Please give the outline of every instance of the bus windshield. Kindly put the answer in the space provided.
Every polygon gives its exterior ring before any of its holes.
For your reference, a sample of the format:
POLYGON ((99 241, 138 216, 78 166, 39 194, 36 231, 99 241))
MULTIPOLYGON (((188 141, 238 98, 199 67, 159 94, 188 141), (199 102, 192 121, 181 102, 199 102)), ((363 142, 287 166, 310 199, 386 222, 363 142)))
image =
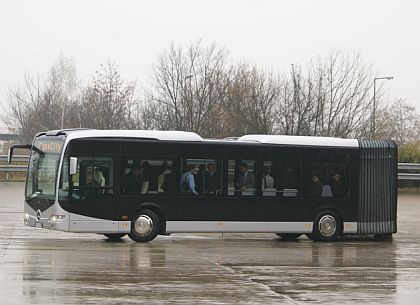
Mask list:
POLYGON ((26 199, 28 202, 38 197, 42 197, 52 203, 55 199, 57 174, 60 156, 62 150, 64 138, 37 138, 34 143, 30 160, 26 185, 26 199))

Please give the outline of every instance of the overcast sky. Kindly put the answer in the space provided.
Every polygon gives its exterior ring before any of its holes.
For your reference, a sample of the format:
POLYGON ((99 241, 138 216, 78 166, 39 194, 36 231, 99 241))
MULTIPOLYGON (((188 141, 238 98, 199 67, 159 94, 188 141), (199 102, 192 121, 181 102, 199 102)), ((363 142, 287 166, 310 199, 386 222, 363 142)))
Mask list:
POLYGON ((286 72, 292 63, 304 64, 318 55, 325 55, 331 50, 360 51, 365 61, 374 65, 378 76, 394 76, 394 80, 383 83, 384 87, 390 98, 405 97, 420 109, 420 1, 350 0, 344 1, 334 0, 244 1, 213 0, 123 1, 75 1, 34 1, 9 0, 1 1, 0 22, 0 104, 4 105, 8 88, 22 82, 24 72, 43 76, 60 53, 73 58, 80 77, 87 81, 97 67, 108 58, 114 60, 119 64, 123 77, 129 80, 138 80, 140 85, 147 82, 151 67, 158 54, 172 42, 178 45, 185 45, 200 38, 206 43, 216 42, 219 46, 226 47, 234 60, 246 60, 266 68, 286 72))

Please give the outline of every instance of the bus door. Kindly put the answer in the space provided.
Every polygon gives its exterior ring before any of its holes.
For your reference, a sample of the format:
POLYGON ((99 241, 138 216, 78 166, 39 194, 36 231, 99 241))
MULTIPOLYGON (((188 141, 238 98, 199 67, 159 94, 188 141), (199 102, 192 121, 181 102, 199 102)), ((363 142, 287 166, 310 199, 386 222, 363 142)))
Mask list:
POLYGON ((257 180, 260 175, 257 170, 257 162, 255 157, 251 156, 244 156, 240 158, 232 156, 227 159, 227 199, 226 204, 229 209, 229 214, 226 220, 229 221, 254 221, 260 217, 254 207, 256 203, 259 204, 256 198, 258 192, 257 189, 257 180))
POLYGON ((215 231, 214 223, 218 221, 223 221, 228 217, 229 211, 229 207, 225 204, 225 200, 223 196, 223 181, 224 165, 222 159, 212 158, 196 158, 189 157, 181 159, 180 170, 179 192, 180 197, 177 217, 184 220, 199 221, 203 222, 202 231, 215 231))
POLYGON ((115 193, 115 159, 112 157, 100 156, 96 157, 88 156, 78 156, 77 173, 71 177, 70 186, 70 206, 72 214, 70 221, 79 220, 86 220, 86 216, 95 218, 111 220, 120 219, 118 216, 118 199, 115 193))

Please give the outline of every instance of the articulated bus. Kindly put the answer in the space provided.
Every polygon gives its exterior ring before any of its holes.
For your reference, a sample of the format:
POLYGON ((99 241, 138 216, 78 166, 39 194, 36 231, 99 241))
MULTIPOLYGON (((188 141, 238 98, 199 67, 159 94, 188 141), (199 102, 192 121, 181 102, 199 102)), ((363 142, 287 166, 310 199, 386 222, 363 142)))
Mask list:
POLYGON ((343 235, 372 235, 382 238, 390 238, 397 230, 397 145, 389 140, 364 140, 318 137, 270 135, 246 135, 238 138, 216 139, 204 139, 195 133, 173 131, 66 129, 44 132, 36 135, 32 144, 13 145, 8 154, 11 161, 14 148, 26 148, 31 150, 25 189, 24 222, 26 226, 73 232, 87 232, 103 234, 113 241, 127 235, 136 242, 147 242, 159 235, 190 232, 201 233, 221 232, 274 233, 286 240, 296 239, 303 234, 315 241, 332 241, 343 235))

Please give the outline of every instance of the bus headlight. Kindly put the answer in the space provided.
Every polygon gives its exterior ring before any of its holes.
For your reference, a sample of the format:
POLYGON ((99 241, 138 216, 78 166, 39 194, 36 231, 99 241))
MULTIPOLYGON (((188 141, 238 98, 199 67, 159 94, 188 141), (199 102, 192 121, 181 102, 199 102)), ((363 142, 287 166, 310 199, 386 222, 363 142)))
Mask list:
POLYGON ((30 214, 26 213, 24 215, 24 220, 29 220, 30 218, 30 214))
POLYGON ((65 217, 65 215, 54 215, 50 216, 48 221, 53 223, 57 223, 62 221, 65 217))

